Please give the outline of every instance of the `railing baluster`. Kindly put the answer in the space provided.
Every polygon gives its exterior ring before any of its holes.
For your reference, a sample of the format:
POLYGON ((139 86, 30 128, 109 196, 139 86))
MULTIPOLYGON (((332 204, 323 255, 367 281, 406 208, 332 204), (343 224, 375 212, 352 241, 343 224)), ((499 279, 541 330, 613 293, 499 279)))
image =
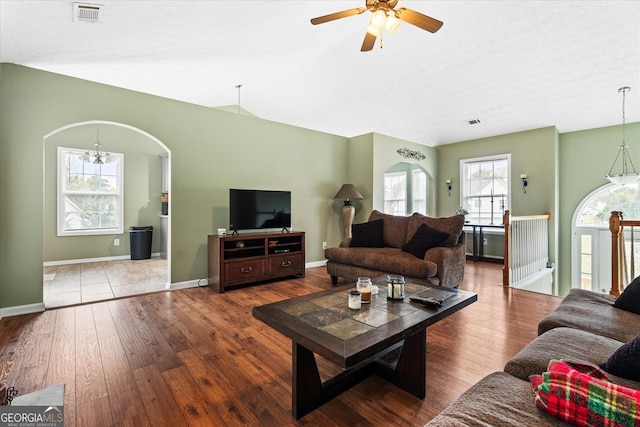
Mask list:
POLYGON ((542 215, 515 217, 511 216, 509 211, 505 211, 503 222, 505 229, 505 262, 503 276, 503 286, 510 286, 524 280, 546 268, 548 261, 548 226, 549 214, 542 215))

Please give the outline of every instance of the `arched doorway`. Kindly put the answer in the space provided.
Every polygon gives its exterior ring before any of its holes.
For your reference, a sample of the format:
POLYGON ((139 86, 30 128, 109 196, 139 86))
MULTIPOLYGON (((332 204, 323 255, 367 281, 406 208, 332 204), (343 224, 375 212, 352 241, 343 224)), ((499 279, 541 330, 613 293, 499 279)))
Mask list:
POLYGON ((170 284, 170 222, 168 216, 162 216, 161 193, 170 189, 170 150, 157 138, 137 128, 121 123, 97 120, 69 124, 53 131, 43 137, 44 176, 43 185, 43 217, 44 301, 47 308, 102 300, 167 289, 170 284), (130 255, 130 237, 129 226, 153 226, 152 255, 150 259, 132 261, 130 255), (96 164, 93 158, 97 147, 104 157, 109 153, 118 160, 96 164), (92 159, 79 160, 82 154, 88 151, 92 159), (73 179, 76 187, 60 181, 73 179), (98 188, 118 188, 111 193, 98 188), (91 225, 75 227, 83 221, 91 225))
MULTIPOLYGON (((607 184, 595 190, 585 197, 575 210, 572 222, 572 288, 581 288, 603 293, 609 293, 611 281, 611 237, 609 229, 609 219, 611 211, 622 211, 625 218, 630 219, 640 218, 640 183, 624 185, 607 184)), ((636 255, 636 264, 640 259, 640 255, 636 255)), ((630 256, 630 250, 626 253, 630 256)))

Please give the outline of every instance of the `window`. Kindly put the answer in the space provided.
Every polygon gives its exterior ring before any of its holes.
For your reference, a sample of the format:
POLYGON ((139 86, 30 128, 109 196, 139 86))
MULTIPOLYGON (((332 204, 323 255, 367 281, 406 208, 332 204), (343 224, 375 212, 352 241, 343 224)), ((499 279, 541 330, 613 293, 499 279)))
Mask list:
POLYGON ((384 176, 384 213, 395 215, 406 215, 407 173, 405 172, 387 172, 384 176))
POLYGON ((413 211, 426 215, 427 205, 427 177, 425 172, 419 169, 414 169, 412 173, 412 185, 413 207, 413 211))
MULTIPOLYGON (((607 184, 595 190, 584 198, 575 210, 572 225, 572 287, 586 289, 607 294, 611 284, 611 234, 609 230, 609 218, 612 211, 622 211, 624 218, 631 219, 640 218, 640 183, 623 185, 607 184)), ((627 270, 628 274, 632 272, 634 266, 640 265, 640 237, 637 232, 631 233, 631 228, 626 228, 625 233, 625 251, 627 270)), ((638 275, 636 269, 631 276, 638 275)))
POLYGON ((470 222, 478 224, 501 224, 504 211, 509 209, 510 203, 509 197, 510 189, 510 154, 464 160, 460 160, 462 189, 461 196, 461 206, 469 212, 467 218, 470 222))
POLYGON ((79 158, 86 150, 58 147, 58 236, 113 234, 123 234, 123 170, 124 154, 111 153, 114 162, 99 164, 84 161, 79 158))

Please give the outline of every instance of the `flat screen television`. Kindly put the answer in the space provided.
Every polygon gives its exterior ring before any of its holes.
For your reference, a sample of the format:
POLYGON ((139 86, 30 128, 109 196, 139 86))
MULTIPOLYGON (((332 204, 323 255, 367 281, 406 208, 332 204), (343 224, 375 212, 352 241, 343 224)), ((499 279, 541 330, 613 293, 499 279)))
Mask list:
POLYGON ((239 230, 262 229, 278 228, 279 229, 291 229, 291 191, 258 190, 229 189, 230 224, 229 228, 235 232, 239 230))

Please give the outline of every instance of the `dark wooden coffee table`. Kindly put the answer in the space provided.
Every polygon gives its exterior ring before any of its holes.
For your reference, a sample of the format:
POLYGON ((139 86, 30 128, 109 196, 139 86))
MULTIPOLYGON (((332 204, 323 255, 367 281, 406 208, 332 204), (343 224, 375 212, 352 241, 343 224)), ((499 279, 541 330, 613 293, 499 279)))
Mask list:
POLYGON ((405 300, 387 300, 386 275, 373 280, 379 287, 379 294, 372 296, 371 304, 363 304, 360 310, 348 309, 348 293, 356 285, 346 285, 321 292, 294 298, 253 308, 253 316, 292 339, 292 414, 298 419, 372 374, 376 374, 420 398, 424 398, 426 390, 426 328, 478 300, 476 294, 460 290, 452 290, 455 294, 439 307, 410 302, 409 297, 430 287, 444 289, 406 278, 405 300), (322 383, 313 353, 318 354, 344 369, 342 373, 322 383))

